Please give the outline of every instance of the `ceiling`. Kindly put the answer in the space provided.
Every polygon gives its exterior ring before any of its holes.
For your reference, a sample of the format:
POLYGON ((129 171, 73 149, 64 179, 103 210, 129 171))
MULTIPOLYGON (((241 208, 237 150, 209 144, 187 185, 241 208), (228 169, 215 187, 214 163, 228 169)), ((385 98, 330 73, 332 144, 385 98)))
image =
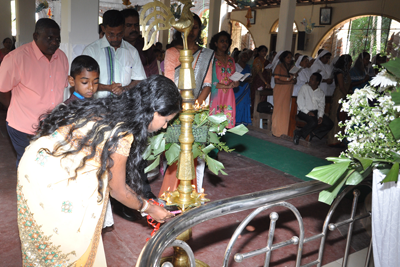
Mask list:
MULTIPOLYGON (((247 8, 245 7, 260 8, 268 8, 279 7, 281 2, 281 0, 225 0, 226 3, 236 9, 247 8)), ((304 5, 319 4, 319 5, 335 3, 352 2, 367 1, 365 0, 296 0, 298 6, 299 5, 304 5)))

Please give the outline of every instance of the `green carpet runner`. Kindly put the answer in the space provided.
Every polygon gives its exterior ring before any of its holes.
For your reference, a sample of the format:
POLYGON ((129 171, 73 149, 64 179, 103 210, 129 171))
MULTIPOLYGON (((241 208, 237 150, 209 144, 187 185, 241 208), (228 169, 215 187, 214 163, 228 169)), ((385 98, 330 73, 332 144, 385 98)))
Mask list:
POLYGON ((289 174, 305 181, 314 180, 304 176, 307 174, 315 167, 329 164, 329 162, 323 159, 318 158, 302 152, 290 149, 249 135, 239 136, 228 132, 224 137, 224 141, 230 148, 234 148, 236 152, 244 156, 281 171, 289 174))

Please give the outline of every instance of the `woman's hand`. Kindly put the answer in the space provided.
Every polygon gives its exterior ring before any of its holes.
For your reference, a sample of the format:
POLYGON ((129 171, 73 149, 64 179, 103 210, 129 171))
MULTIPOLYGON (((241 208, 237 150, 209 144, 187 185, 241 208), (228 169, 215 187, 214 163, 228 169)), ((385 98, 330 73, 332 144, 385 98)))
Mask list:
POLYGON ((166 219, 174 217, 174 214, 171 213, 164 208, 157 205, 153 205, 152 203, 149 203, 149 207, 145 212, 149 214, 152 218, 158 222, 163 223, 164 223, 166 219))
POLYGON ((232 87, 230 88, 234 88, 239 86, 240 82, 241 81, 234 81, 236 82, 232 82, 232 87))

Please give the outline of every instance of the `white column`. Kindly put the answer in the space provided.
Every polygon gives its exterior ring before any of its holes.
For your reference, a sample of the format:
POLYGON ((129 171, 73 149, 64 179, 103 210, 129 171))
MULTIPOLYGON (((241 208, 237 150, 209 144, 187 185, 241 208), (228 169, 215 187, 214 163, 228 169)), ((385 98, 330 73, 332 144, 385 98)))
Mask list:
POLYGON ((277 51, 286 50, 290 51, 292 46, 293 28, 294 18, 296 6, 296 0, 282 0, 280 5, 279 14, 279 30, 277 40, 277 44, 276 49, 277 51))
POLYGON ((99 6, 99 0, 87 0, 83 1, 79 0, 61 0, 61 43, 60 47, 66 54, 70 62, 77 56, 82 54, 84 47, 98 39, 98 28, 99 6))
POLYGON ((208 35, 208 41, 207 48, 209 45, 209 43, 213 35, 217 34, 220 30, 221 5, 222 6, 224 1, 222 0, 212 0, 214 1, 210 1, 209 12, 209 16, 208 35))
POLYGON ((35 25, 35 0, 16 0, 15 4, 16 8, 16 29, 17 33, 16 40, 16 47, 30 42, 33 40, 33 36, 35 25))
MULTIPOLYGON (((162 43, 163 44, 163 48, 165 51, 166 47, 166 46, 169 42, 168 38, 169 30, 163 30, 159 32, 159 37, 158 41, 162 43)), ((162 0, 160 1, 168 7, 170 6, 170 0, 162 0)))
POLYGON ((2 25, 0 28, 0 45, 2 48, 2 46, 1 42, 7 37, 11 38, 11 7, 10 0, 0 0, 0 7, 1 5, 0 12, 0 25, 2 25))

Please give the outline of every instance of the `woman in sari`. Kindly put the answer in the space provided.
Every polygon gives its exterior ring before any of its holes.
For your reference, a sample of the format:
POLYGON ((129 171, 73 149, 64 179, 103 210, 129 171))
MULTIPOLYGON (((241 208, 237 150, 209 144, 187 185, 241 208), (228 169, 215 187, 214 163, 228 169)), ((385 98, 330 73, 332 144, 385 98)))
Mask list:
POLYGON ((269 69, 265 69, 266 66, 270 63, 266 58, 268 52, 268 48, 266 46, 262 45, 257 48, 257 55, 256 55, 253 63, 252 72, 253 80, 251 86, 251 106, 254 107, 255 95, 256 90, 261 90, 267 88, 271 88, 271 73, 269 69))
POLYGON ((67 106, 62 104, 57 107, 50 113, 44 115, 35 136, 22 157, 18 170, 17 196, 18 214, 18 223, 24 266, 107 266, 101 236, 104 217, 108 201, 110 195, 128 207, 151 215, 156 221, 163 222, 173 215, 160 206, 154 205, 142 196, 142 180, 140 174, 142 155, 147 145, 147 139, 150 134, 166 127, 168 122, 181 110, 182 99, 174 83, 162 76, 154 76, 141 82, 134 88, 115 97, 73 102, 67 106))
POLYGON ((212 37, 209 47, 215 51, 215 57, 213 65, 211 96, 210 107, 210 115, 214 115, 220 113, 224 113, 227 117, 229 123, 227 128, 234 128, 236 121, 235 117, 236 115, 236 111, 235 96, 232 88, 239 86, 239 81, 235 82, 229 79, 236 71, 234 59, 228 55, 228 50, 232 42, 231 37, 226 31, 221 31, 212 37))
POLYGON ((310 71, 309 65, 309 61, 308 57, 304 55, 300 55, 297 60, 295 64, 296 68, 301 68, 299 72, 298 73, 297 81, 295 85, 294 86, 293 92, 293 96, 297 96, 300 89, 304 84, 308 83, 309 80, 312 74, 310 71))
MULTIPOLYGON (((212 62, 214 51, 200 46, 204 44, 201 38, 202 23, 199 17, 195 14, 193 14, 194 22, 193 27, 188 36, 188 49, 192 50, 194 59, 192 65, 194 70, 196 85, 193 94, 201 105, 205 100, 208 105, 208 97, 210 93, 212 74, 212 62)), ((173 81, 178 86, 180 65, 179 56, 180 58, 180 52, 183 48, 183 41, 180 32, 176 31, 174 35, 174 39, 171 43, 171 48, 167 49, 166 52, 164 62, 165 70, 164 75, 173 81)))
POLYGON ((339 121, 344 121, 346 115, 340 112, 341 104, 339 104, 339 100, 344 98, 349 93, 351 85, 351 80, 349 72, 352 63, 352 59, 350 55, 346 54, 341 56, 340 57, 334 67, 333 73, 335 81, 336 87, 334 94, 332 98, 332 104, 330 112, 330 118, 334 124, 333 128, 328 134, 328 145, 333 146, 345 146, 334 136, 340 131, 344 129, 338 125, 339 121))
MULTIPOLYGON (((242 82, 240 82, 239 86, 234 88, 235 99, 236 107, 236 125, 243 124, 248 125, 252 123, 251 118, 251 114, 250 107, 251 103, 250 94, 250 85, 249 83, 252 78, 248 77, 242 82)), ((248 55, 247 51, 244 51, 239 54, 239 61, 235 64, 236 72, 240 72, 242 74, 250 74, 251 70, 250 66, 246 63, 248 60, 248 55)))
POLYGON ((292 53, 289 51, 285 51, 280 54, 279 58, 279 62, 273 71, 275 86, 273 90, 274 108, 272 116, 272 125, 271 129, 272 133, 275 137, 279 137, 282 135, 288 135, 290 112, 290 106, 291 98, 293 90, 293 86, 296 82, 296 75, 289 74, 289 71, 292 66, 292 53))
POLYGON ((358 89, 360 89, 367 85, 370 79, 370 77, 368 74, 368 66, 370 62, 370 54, 367 52, 364 52, 360 53, 357 59, 354 63, 354 66, 350 69, 351 85, 351 93, 358 89))
POLYGON ((326 50, 322 50, 318 55, 317 59, 315 61, 312 65, 309 72, 313 73, 317 72, 321 74, 322 76, 322 81, 319 87, 323 91, 326 96, 332 96, 334 92, 335 88, 334 79, 333 81, 332 74, 332 70, 333 70, 329 62, 332 54, 328 51, 326 50))

